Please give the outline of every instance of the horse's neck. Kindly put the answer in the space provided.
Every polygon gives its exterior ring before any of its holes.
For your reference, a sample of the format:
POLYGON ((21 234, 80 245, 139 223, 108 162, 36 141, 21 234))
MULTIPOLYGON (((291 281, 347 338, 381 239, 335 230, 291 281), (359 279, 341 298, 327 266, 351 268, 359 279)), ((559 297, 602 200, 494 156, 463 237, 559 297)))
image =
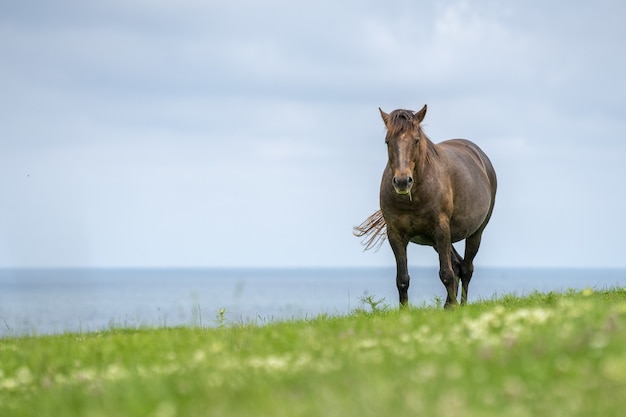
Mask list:
POLYGON ((420 142, 420 151, 418 156, 418 160, 416 161, 414 177, 417 178, 423 178, 427 173, 432 164, 436 164, 436 158, 438 157, 438 153, 435 145, 429 138, 424 135, 420 142))

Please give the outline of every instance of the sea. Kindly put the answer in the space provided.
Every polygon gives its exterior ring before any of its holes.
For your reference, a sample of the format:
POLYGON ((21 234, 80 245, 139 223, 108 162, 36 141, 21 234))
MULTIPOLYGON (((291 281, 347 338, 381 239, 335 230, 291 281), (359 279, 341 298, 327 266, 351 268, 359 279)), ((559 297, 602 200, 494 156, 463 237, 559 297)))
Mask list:
MULTIPOLYGON (((320 315, 343 315, 360 308, 369 309, 368 299, 392 307, 398 306, 394 268, 295 268, 291 269, 0 269, 0 338, 50 334, 95 332, 115 328, 167 327, 182 326, 212 327, 233 324, 265 324, 283 320, 315 318, 320 315)), ((502 268, 477 266, 470 288, 469 301, 483 300, 507 294, 522 295, 539 292, 591 289, 599 290, 626 286, 626 269, 502 268)), ((437 268, 411 267, 410 304, 417 306, 437 305, 445 296, 445 290, 439 279, 437 268)))

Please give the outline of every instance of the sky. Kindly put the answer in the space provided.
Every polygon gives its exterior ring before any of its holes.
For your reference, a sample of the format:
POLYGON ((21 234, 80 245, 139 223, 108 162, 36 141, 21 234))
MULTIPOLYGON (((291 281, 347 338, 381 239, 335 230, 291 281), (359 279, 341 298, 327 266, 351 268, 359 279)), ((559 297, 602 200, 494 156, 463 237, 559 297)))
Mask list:
MULTIPOLYGON (((499 187, 495 210, 475 262, 477 266, 528 267, 626 267, 621 241, 626 232, 626 56, 623 51, 626 43, 626 1, 471 1, 467 0, 401 1, 162 0, 30 1, 0 3, 0 267, 369 267, 395 265, 387 243, 377 252, 365 251, 351 229, 378 208, 379 181, 386 162, 385 131, 378 110, 428 108, 423 130, 435 142, 460 136, 475 141, 490 157, 498 173, 499 187)), ((435 266, 438 260, 432 248, 410 245, 409 264, 435 266)))

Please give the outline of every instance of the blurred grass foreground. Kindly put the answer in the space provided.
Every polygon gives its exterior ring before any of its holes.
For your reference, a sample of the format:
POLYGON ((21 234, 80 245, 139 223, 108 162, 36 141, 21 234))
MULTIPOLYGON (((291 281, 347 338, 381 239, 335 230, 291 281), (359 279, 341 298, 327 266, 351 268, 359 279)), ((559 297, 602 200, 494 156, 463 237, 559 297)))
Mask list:
POLYGON ((451 311, 428 307, 399 310, 382 306, 372 298, 347 317, 322 316, 312 319, 252 325, 222 323, 216 328, 195 327, 139 329, 114 328, 94 333, 0 338, 0 416, 276 416, 395 416, 416 415, 439 416, 616 416, 624 414, 626 383, 626 289, 615 288, 602 291, 589 290, 542 294, 536 293, 523 297, 510 295, 476 303, 451 311))

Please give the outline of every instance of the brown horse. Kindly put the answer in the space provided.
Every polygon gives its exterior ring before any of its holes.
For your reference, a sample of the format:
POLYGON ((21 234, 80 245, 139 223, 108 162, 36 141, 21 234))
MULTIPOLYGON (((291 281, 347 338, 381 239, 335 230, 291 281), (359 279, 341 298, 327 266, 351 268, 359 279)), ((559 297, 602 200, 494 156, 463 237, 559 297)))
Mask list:
POLYGON ((425 117, 427 105, 417 112, 399 109, 388 114, 379 109, 387 129, 386 140, 388 151, 388 162, 383 174, 380 190, 380 210, 371 215, 365 222, 355 228, 355 235, 370 237, 364 241, 367 249, 382 243, 386 234, 396 259, 397 269, 396 281, 401 306, 408 305, 409 274, 407 264, 407 246, 410 242, 434 247, 439 257, 439 276, 447 291, 446 307, 457 306, 458 282, 460 278, 462 286, 461 304, 467 303, 468 287, 474 270, 473 261, 479 248, 482 234, 491 216, 494 205, 497 185, 496 173, 489 159, 477 145, 465 139, 454 139, 435 144, 425 135, 420 124, 425 117), (465 254, 462 258, 452 244, 465 239, 465 254))

